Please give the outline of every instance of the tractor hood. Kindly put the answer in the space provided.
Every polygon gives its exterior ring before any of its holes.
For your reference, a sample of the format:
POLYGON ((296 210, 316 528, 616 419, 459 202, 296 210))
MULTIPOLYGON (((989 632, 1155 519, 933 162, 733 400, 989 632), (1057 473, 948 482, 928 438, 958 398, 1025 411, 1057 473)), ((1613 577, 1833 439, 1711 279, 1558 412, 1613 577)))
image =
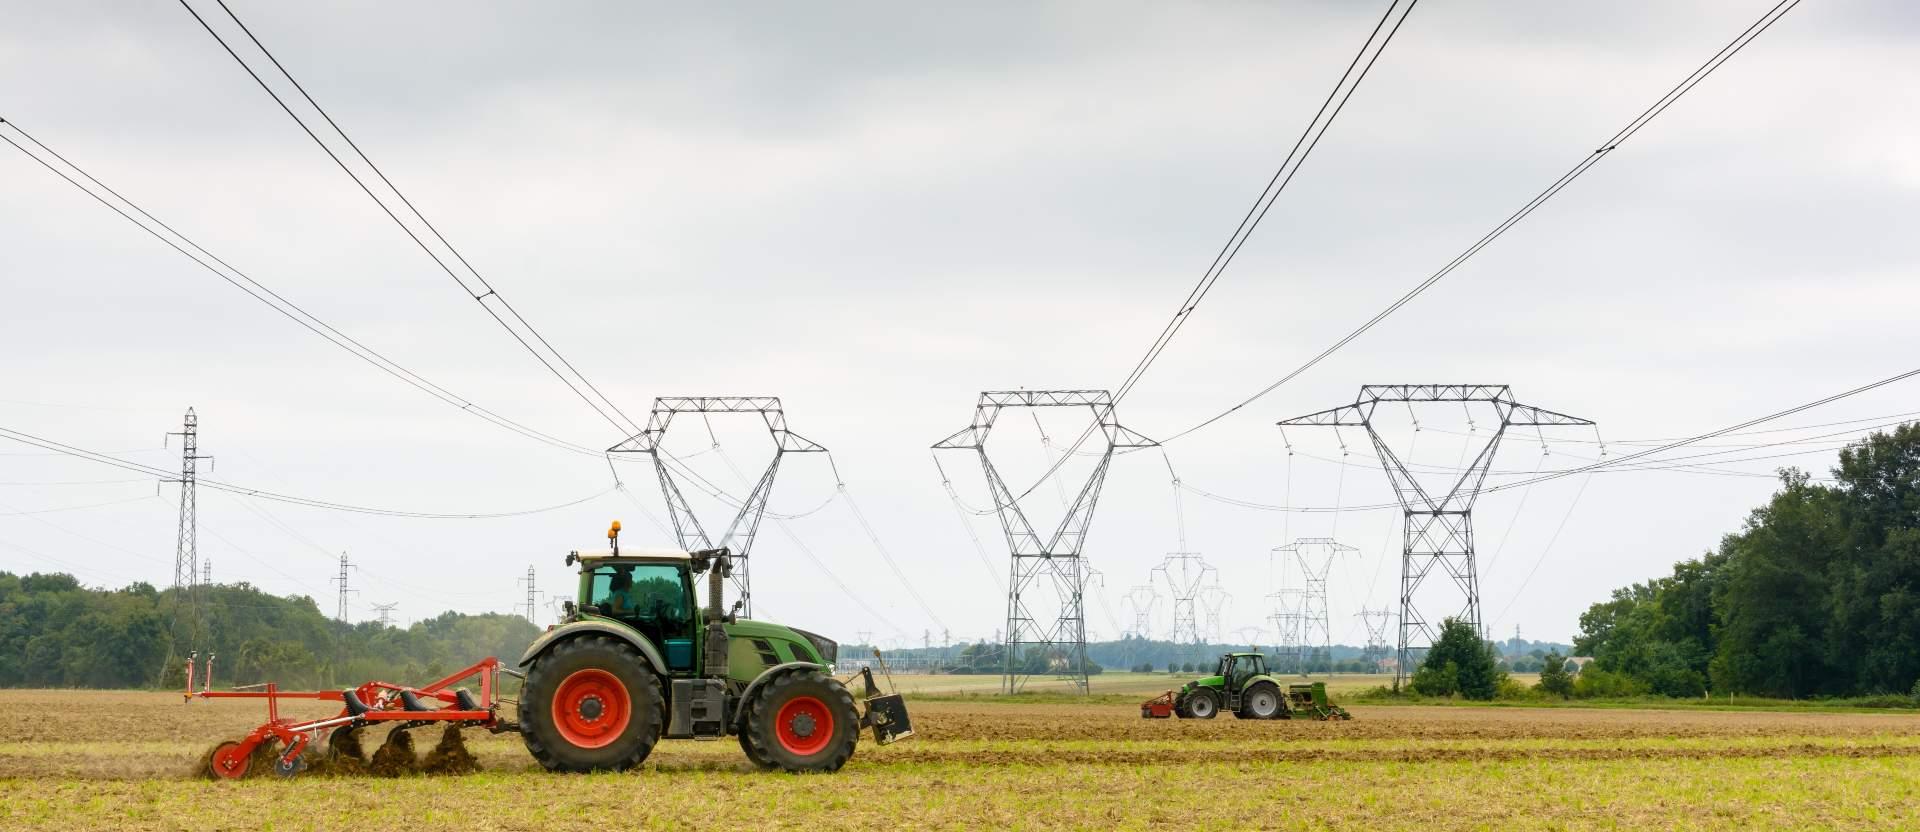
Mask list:
POLYGON ((1183 686, 1182 690, 1190 690, 1196 687, 1223 688, 1225 684, 1224 676, 1216 675, 1212 675, 1190 681, 1183 686))

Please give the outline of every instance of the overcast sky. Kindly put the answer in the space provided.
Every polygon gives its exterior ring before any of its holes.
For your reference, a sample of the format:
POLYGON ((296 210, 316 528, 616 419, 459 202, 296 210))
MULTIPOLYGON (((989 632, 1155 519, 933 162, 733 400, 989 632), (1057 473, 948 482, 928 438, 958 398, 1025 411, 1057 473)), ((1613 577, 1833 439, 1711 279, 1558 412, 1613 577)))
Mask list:
MULTIPOLYGON (((233 3, 236 12, 492 283, 605 393, 638 418, 658 395, 779 395, 795 431, 823 445, 932 616, 906 592, 843 500, 786 524, 832 577, 770 521, 754 551, 758 613, 845 639, 989 638, 1002 624, 1005 546, 992 520, 954 511, 926 447, 967 424, 979 390, 1116 387, 1244 212, 1381 12, 1380 3, 822 5, 233 3)), ((1164 448, 1186 486, 1246 502, 1349 509, 1391 503, 1392 493, 1362 433, 1289 429, 1290 459, 1275 420, 1350 402, 1361 383, 1509 383, 1518 400, 1595 420, 1615 456, 1639 440, 1696 435, 1911 368, 1920 350, 1917 212, 1920 208, 1920 7, 1904 2, 1809 1, 1540 212, 1379 328, 1254 405, 1164 448)), ((1768 0, 1598 4, 1423 2, 1182 336, 1119 409, 1120 422, 1151 437, 1172 436, 1278 379, 1427 276, 1598 145, 1772 5, 1768 0)), ((608 464, 505 432, 373 370, 166 248, 9 147, 0 146, 0 425, 162 467, 179 465, 161 437, 195 406, 214 479, 337 502, 437 513, 493 513, 554 505, 608 490, 608 464)), ((467 299, 175 3, 6 1, 0 36, 0 114, 277 292, 425 377, 510 418, 594 449, 622 440, 467 299)), ((1771 493, 1779 464, 1826 472, 1840 434, 1920 409, 1910 382, 1760 427, 1877 421, 1713 440, 1715 469, 1608 472, 1485 495, 1476 514, 1489 630, 1569 640, 1586 605, 1711 547, 1771 493)), ((342 550, 356 562, 354 617, 395 601, 399 618, 512 608, 529 564, 545 590, 564 587, 566 551, 599 546, 607 520, 622 518, 628 545, 670 545, 672 538, 616 493, 548 514, 475 521, 384 519, 260 502, 202 490, 200 551, 218 579, 333 602, 329 580, 342 550)), ((0 448, 0 570, 71 570, 92 586, 172 580, 175 487, 16 444, 0 448)), ((1336 563, 1330 585, 1334 640, 1359 643, 1358 608, 1392 604, 1398 572, 1398 510, 1254 511, 1187 493, 1184 548, 1204 554, 1233 596, 1222 629, 1262 627, 1276 579, 1269 551, 1295 537, 1335 537, 1360 551, 1336 563)), ((1086 549, 1106 581, 1087 617, 1100 638, 1129 626, 1121 597, 1182 541, 1167 461, 1150 451, 1115 459, 1086 549)), ((707 478, 741 493, 772 451, 763 427, 735 416, 712 421, 722 454, 696 419, 676 423, 668 444, 707 478)), ((1433 471, 1470 457, 1465 413, 1446 407, 1383 427, 1390 446, 1433 471)), ((1598 458, 1591 428, 1511 435, 1490 482, 1598 458)), ((1021 488, 1048 467, 1034 421, 1010 412, 989 447, 1021 488)), ((792 455, 781 469, 773 511, 803 513, 834 494, 825 458, 792 455)), ((954 451, 941 460, 969 506, 989 504, 977 463, 954 451)), ((1037 522, 1054 523, 1072 482, 1036 489, 1026 503, 1037 522)), ((622 464, 625 480, 654 517, 664 511, 648 467, 622 464)), ((1050 413, 1040 424, 1062 445, 1081 432, 1085 414, 1050 413)), ((709 529, 725 526, 725 507, 689 489, 709 529)))

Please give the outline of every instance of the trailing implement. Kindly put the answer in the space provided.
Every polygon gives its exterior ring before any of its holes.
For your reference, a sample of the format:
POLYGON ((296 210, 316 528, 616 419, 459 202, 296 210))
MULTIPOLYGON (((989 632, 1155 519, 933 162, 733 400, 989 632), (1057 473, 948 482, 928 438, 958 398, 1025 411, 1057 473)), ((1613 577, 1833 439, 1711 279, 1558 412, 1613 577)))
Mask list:
POLYGON ((1352 715, 1328 699, 1323 682, 1282 686, 1267 670, 1264 654, 1252 652, 1222 654, 1216 674, 1188 682, 1177 692, 1171 691, 1141 704, 1142 718, 1163 718, 1170 717, 1212 719, 1224 710, 1242 719, 1285 719, 1348 720, 1352 715))

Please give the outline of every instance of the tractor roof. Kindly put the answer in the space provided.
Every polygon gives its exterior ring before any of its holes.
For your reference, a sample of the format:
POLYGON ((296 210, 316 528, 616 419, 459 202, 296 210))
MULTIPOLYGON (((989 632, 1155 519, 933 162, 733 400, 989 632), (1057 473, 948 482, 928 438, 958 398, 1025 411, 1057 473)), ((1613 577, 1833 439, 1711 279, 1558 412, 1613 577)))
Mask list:
POLYGON ((1264 653, 1258 652, 1231 652, 1224 655, 1236 657, 1245 656, 1259 656, 1264 657, 1264 653))
POLYGON ((684 550, 664 549, 624 549, 617 553, 607 550, 573 552, 582 563, 589 563, 601 561, 682 561, 690 559, 690 554, 684 550))

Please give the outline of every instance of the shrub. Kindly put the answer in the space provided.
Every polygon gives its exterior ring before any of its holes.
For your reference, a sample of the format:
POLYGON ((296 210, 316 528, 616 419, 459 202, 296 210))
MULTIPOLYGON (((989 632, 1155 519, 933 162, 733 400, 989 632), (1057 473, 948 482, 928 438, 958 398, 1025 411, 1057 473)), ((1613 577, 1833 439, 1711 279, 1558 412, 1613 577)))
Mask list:
POLYGON ((1626 675, 1589 667, 1580 674, 1574 683, 1573 696, 1580 699, 1603 698, 1628 698, 1647 694, 1647 689, 1643 684, 1626 675))
POLYGON ((1524 701, 1537 699, 1541 696, 1531 687, 1507 677, 1500 679, 1496 693, 1496 699, 1508 701, 1524 701))
POLYGON ((1541 694, 1566 699, 1574 693, 1574 678, 1567 672, 1567 661, 1556 652, 1549 652, 1542 660, 1539 681, 1536 688, 1541 694))

